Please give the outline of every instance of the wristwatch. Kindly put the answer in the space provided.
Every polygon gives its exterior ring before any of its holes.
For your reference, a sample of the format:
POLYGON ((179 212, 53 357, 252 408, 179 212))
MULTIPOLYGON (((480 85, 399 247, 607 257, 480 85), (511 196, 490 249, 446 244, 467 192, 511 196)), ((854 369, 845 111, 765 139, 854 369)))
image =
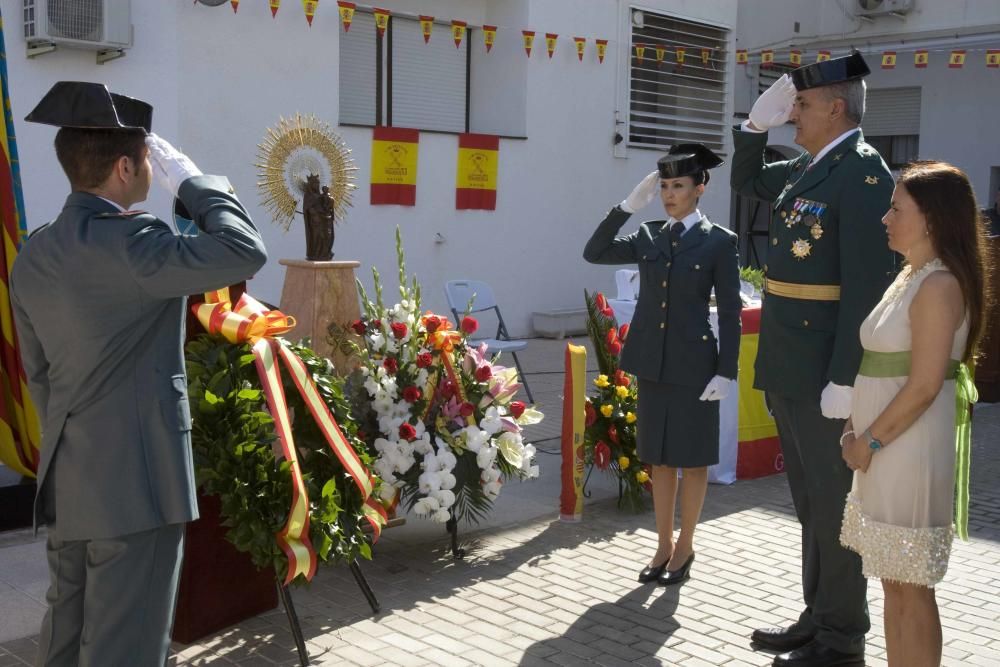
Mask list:
POLYGON ((883 446, 882 442, 878 439, 873 436, 870 430, 865 430, 864 435, 869 439, 869 445, 870 449, 876 452, 880 450, 883 446))

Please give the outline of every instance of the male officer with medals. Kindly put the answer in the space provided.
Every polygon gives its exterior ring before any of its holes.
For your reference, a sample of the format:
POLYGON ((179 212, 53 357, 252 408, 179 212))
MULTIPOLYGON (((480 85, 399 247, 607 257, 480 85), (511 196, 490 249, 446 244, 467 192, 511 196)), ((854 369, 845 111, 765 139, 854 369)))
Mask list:
POLYGON ((260 235, 225 177, 203 175, 189 159, 151 132, 152 107, 145 102, 112 93, 96 82, 57 82, 25 120, 59 127, 54 148, 73 189, 57 219, 34 232, 19 254, 12 269, 11 298, 29 389, 42 421, 42 442, 34 523, 48 525, 47 552, 51 581, 39 642, 38 665, 164 665, 169 649, 185 523, 197 517, 190 435, 191 422, 182 345, 186 295, 215 290, 251 277, 267 258, 260 235), (153 176, 181 203, 200 230, 198 236, 175 236, 169 226, 148 213, 127 209, 146 199, 153 176))
POLYGON ((772 664, 787 667, 864 665, 864 633, 870 628, 860 558, 839 544, 839 531, 852 473, 842 462, 838 441, 851 410, 852 387, 860 362, 859 327, 893 278, 894 256, 888 248, 881 219, 889 208, 894 182, 878 151, 863 141, 860 125, 866 104, 863 77, 870 73, 862 56, 857 54, 804 66, 784 75, 757 99, 746 123, 734 130, 733 189, 772 205, 755 387, 763 390, 776 421, 791 493, 802 530, 802 574, 805 609, 791 627, 756 630, 752 636, 754 643, 780 652, 772 664), (767 130, 791 120, 796 126, 795 141, 806 151, 793 160, 764 164, 767 130))

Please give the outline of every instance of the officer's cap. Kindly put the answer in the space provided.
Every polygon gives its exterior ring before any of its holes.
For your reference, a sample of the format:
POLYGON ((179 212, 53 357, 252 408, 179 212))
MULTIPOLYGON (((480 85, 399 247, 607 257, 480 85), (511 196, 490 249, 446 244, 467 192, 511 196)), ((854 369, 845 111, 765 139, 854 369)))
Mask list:
POLYGON ((685 176, 693 176, 699 173, 723 165, 724 161, 703 145, 699 143, 689 143, 673 145, 667 154, 657 161, 660 178, 677 178, 685 176))
POLYGON ((859 52, 854 51, 850 55, 802 66, 792 71, 791 76, 793 83, 798 91, 859 79, 870 74, 870 69, 859 52))
POLYGON ((104 84, 89 82, 63 81, 55 84, 32 111, 25 117, 26 121, 63 127, 87 129, 144 129, 147 133, 151 131, 152 106, 140 100, 110 92, 104 84))

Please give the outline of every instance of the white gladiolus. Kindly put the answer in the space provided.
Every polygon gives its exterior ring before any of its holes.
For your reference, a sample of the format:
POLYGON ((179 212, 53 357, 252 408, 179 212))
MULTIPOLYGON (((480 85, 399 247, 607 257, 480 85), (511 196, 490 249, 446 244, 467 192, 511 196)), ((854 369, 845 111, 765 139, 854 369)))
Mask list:
POLYGON ((372 350, 377 351, 381 351, 385 343, 385 339, 384 335, 380 332, 376 332, 371 335, 369 339, 372 350))

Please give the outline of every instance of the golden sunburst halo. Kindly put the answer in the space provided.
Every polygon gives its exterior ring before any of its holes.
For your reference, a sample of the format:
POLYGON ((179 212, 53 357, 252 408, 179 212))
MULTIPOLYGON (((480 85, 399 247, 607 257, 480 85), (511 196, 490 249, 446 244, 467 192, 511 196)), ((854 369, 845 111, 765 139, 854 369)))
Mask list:
POLYGON ((264 141, 257 146, 258 190, 262 204, 271 214, 277 224, 288 230, 301 204, 307 175, 319 174, 321 185, 328 185, 334 201, 336 221, 340 222, 345 216, 347 207, 352 206, 351 197, 356 186, 353 182, 357 169, 351 157, 351 151, 329 125, 314 116, 297 114, 288 120, 280 116, 277 126, 267 129, 264 141))

